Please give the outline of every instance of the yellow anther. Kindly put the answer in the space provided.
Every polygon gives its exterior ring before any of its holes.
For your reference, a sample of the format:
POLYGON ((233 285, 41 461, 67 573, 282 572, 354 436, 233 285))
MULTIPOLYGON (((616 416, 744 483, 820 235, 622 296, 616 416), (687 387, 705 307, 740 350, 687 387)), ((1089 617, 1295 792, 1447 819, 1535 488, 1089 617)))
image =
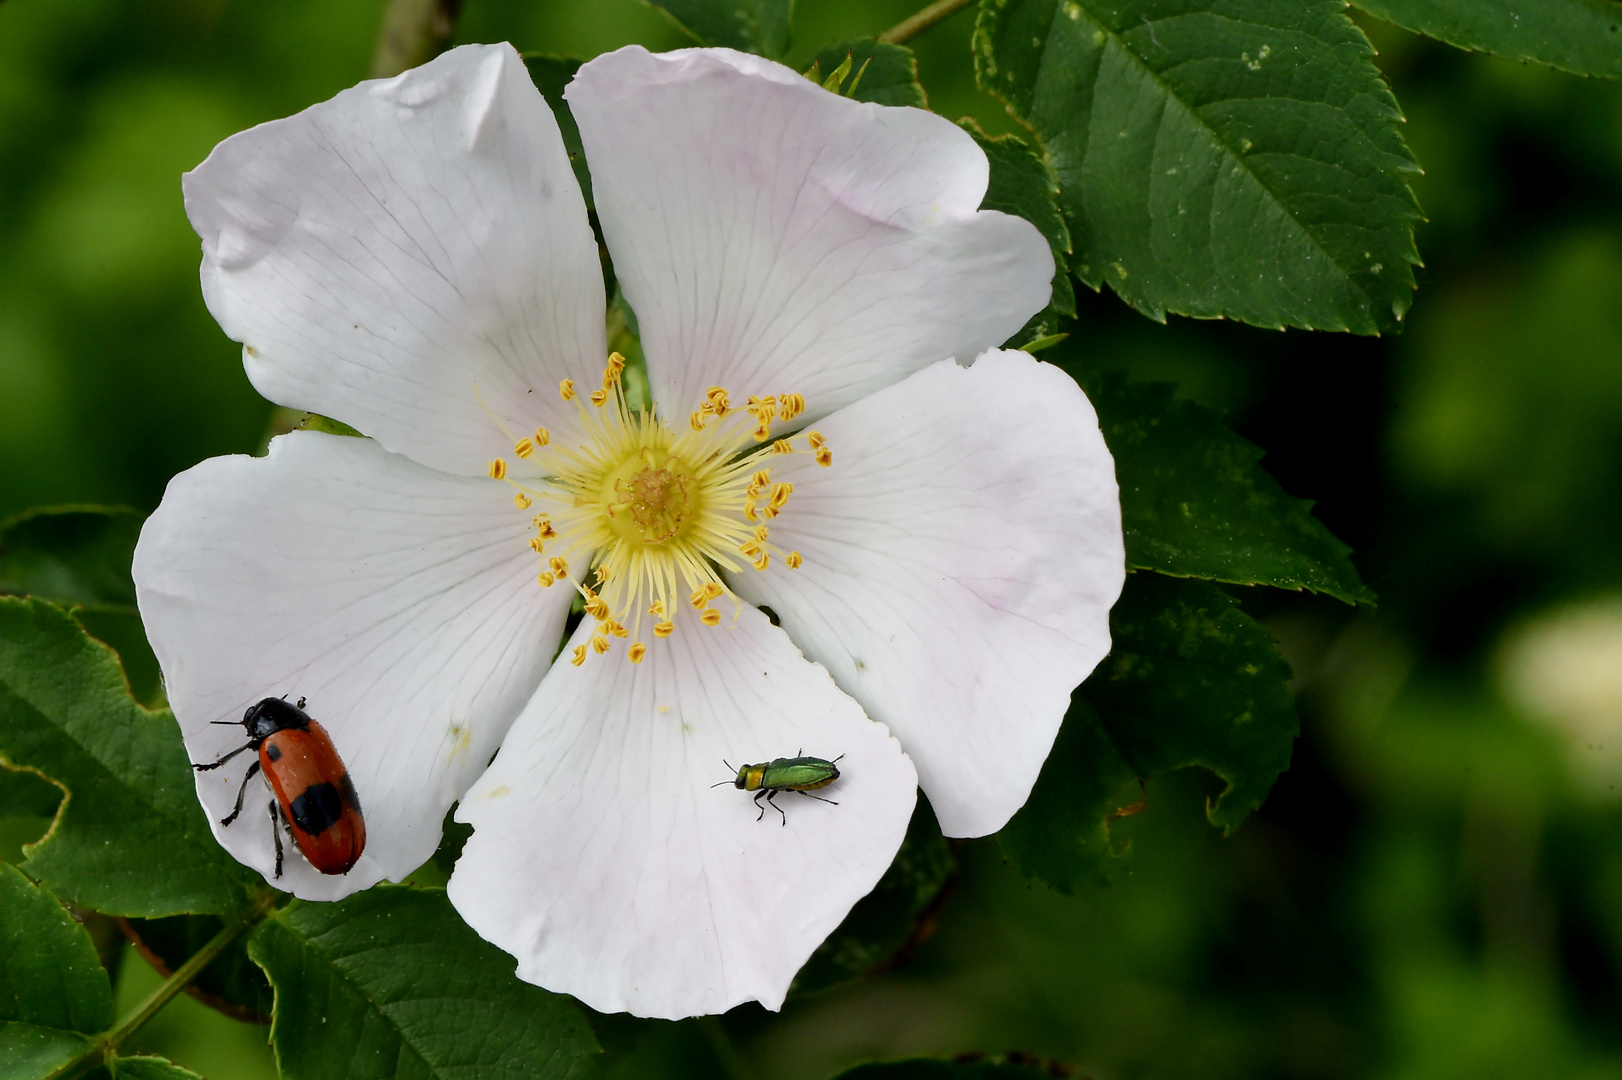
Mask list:
POLYGON ((548 430, 544 427, 540 427, 535 430, 533 441, 536 447, 544 447, 550 444, 550 435, 548 430))
POLYGON ((556 580, 552 574, 543 571, 537 576, 537 581, 540 586, 544 588, 552 586, 556 580))
POLYGON ((613 572, 613 568, 610 564, 604 563, 594 568, 594 575, 599 585, 600 586, 608 581, 613 572))
POLYGON ((529 542, 529 546, 538 553, 542 552, 544 547, 543 540, 539 537, 532 537, 529 542))
POLYGON ((606 621, 611 613, 607 604, 600 597, 592 596, 584 605, 585 614, 600 622, 606 621))
POLYGON ((793 485, 789 482, 777 482, 773 487, 769 507, 780 510, 787 502, 793 491, 793 485))
POLYGON ((609 395, 607 390, 600 389, 590 392, 589 399, 595 407, 602 407, 608 399, 609 395))
POLYGON ((739 552, 752 559, 756 558, 760 555, 762 550, 759 544, 752 541, 743 544, 738 547, 739 552))
POLYGON ((535 447, 533 441, 527 437, 519 440, 515 443, 514 450, 515 454, 522 459, 527 459, 534 451, 535 447))
POLYGON ((786 422, 791 420, 805 411, 805 400, 803 396, 797 393, 783 394, 779 399, 781 419, 786 422))
POLYGON ((758 512, 754 502, 747 502, 744 506, 743 513, 746 519, 750 521, 758 521, 758 512))
POLYGON ((759 556, 753 563, 753 567, 758 571, 762 571, 766 570, 770 561, 770 555, 762 551, 759 556))
POLYGON ((496 458, 489 463, 488 470, 488 474, 490 478, 499 480, 505 478, 507 470, 505 461, 501 458, 496 458))
POLYGON ((724 417, 730 410, 730 405, 726 389, 719 386, 711 386, 706 393, 706 407, 718 417, 724 417))
POLYGON ((765 542, 769 534, 769 530, 764 524, 756 527, 753 534, 756 542, 761 543, 765 542))
POLYGON ((625 365, 624 357, 617 351, 609 355, 603 378, 603 389, 606 391, 612 388, 619 379, 625 365))
POLYGON ((539 527, 539 534, 542 539, 551 539, 557 537, 558 533, 550 522, 543 521, 539 527))
POLYGON ((770 435, 768 422, 762 421, 757 427, 753 434, 755 441, 762 442, 766 440, 770 435))
POLYGON ((555 555, 548 560, 548 566, 557 578, 566 578, 568 573, 568 565, 564 558, 555 555))
POLYGON ((674 628, 673 622, 667 621, 662 621, 655 624, 653 628, 653 632, 656 637, 663 638, 667 637, 673 632, 674 628))
POLYGON ((514 503, 520 509, 525 509, 532 505, 532 501, 524 492, 519 492, 514 495, 514 503))
POLYGON ((586 658, 586 646, 582 645, 577 647, 573 650, 570 663, 574 666, 581 666, 586 658))
POLYGON ((751 488, 758 490, 763 490, 770 482, 770 469, 763 469, 755 472, 751 478, 751 488))
POLYGON ((816 462, 819 466, 826 467, 831 466, 832 456, 831 451, 825 447, 816 450, 814 457, 816 462))
POLYGON ((632 645, 628 651, 627 658, 634 664, 640 664, 646 655, 647 648, 645 644, 639 642, 632 645))
POLYGON ((787 439, 779 439, 774 442, 772 449, 772 453, 779 454, 790 454, 794 452, 792 445, 787 439))
POLYGON ((694 411, 690 416, 690 427, 695 431, 703 431, 705 424, 705 419, 704 414, 700 411, 694 411))
POLYGON ((590 643, 592 649, 600 655, 608 652, 611 647, 611 644, 606 636, 599 633, 591 638, 590 643))
POLYGON ((662 600, 654 600, 647 610, 648 615, 664 615, 664 605, 662 600))
POLYGON ((807 440, 810 446, 814 449, 819 449, 825 446, 825 440, 819 431, 810 431, 807 436, 807 440))
POLYGON ((562 379, 559 385, 560 395, 564 401, 572 400, 577 396, 573 380, 569 379, 562 379))
POLYGON ((718 609, 712 608, 706 608, 700 616, 701 620, 705 625, 713 627, 719 624, 721 620, 721 613, 718 609))
POLYGON ((704 609, 710 598, 706 587, 701 586, 690 595, 689 600, 690 604, 696 609, 704 609))
POLYGON ((789 569, 798 569, 802 564, 803 560, 801 554, 797 551, 791 551, 784 559, 785 566, 789 569))
POLYGON ((721 597, 723 594, 724 590, 717 582, 711 581, 705 584, 702 589, 708 599, 712 600, 721 597))
POLYGON ((623 639, 629 636, 628 631, 623 625, 617 621, 611 621, 607 624, 610 632, 615 636, 623 639))

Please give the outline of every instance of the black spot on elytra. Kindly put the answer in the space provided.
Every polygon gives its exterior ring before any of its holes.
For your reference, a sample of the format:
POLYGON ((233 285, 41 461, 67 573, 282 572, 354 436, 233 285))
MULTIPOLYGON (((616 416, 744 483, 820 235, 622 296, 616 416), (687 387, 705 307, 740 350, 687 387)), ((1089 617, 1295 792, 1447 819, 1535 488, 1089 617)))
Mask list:
POLYGON ((343 801, 338 788, 330 782, 322 782, 310 786, 291 802, 290 809, 294 824, 308 834, 319 835, 338 821, 343 811, 343 801))

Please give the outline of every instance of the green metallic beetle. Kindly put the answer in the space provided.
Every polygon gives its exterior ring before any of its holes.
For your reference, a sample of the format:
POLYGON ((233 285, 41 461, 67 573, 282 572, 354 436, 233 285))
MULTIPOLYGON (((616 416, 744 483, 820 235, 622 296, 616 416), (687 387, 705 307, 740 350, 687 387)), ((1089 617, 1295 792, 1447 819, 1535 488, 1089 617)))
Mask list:
MULTIPOLYGON (((786 812, 774 802, 775 795, 783 791, 791 791, 837 806, 836 801, 809 794, 814 790, 826 787, 839 779, 841 774, 835 763, 843 758, 842 754, 831 761, 815 757, 801 756, 774 759, 761 764, 747 764, 738 769, 734 780, 721 782, 710 786, 717 787, 729 783, 737 789, 756 792, 754 800, 761 809, 756 821, 763 819, 766 804, 777 810, 786 826, 786 812)), ((724 761, 728 769, 733 768, 724 761)))

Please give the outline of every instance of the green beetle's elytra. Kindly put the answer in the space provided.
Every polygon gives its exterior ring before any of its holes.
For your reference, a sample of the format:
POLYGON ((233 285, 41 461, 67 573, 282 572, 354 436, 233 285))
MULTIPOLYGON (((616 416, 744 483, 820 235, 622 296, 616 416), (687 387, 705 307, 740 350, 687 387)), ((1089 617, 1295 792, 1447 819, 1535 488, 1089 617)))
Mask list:
MULTIPOLYGON (((763 819, 766 805, 777 810, 786 826, 786 812, 774 802, 777 793, 791 791, 837 806, 837 801, 810 794, 814 790, 826 787, 839 779, 841 774, 836 763, 843 758, 842 754, 831 760, 805 756, 781 758, 758 764, 747 764, 736 770, 736 777, 730 781, 723 781, 710 786, 717 787, 729 784, 740 790, 755 791, 754 801, 761 809, 756 821, 763 819)), ((730 764, 723 761, 730 771, 730 764)))

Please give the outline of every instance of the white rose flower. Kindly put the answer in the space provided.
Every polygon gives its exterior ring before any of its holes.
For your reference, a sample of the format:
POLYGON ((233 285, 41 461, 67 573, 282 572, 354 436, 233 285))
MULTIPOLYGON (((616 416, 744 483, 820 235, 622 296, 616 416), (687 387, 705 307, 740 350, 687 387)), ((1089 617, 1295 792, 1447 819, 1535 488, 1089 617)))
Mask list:
MULTIPOLYGON (((213 458, 176 477, 142 535, 134 566, 141 609, 193 761, 210 762, 244 741, 230 722, 263 696, 305 697, 347 765, 367 817, 366 853, 347 876, 325 876, 293 854, 275 879, 268 789, 253 779, 241 817, 214 832, 233 855, 300 897, 329 900, 411 872, 435 850, 448 807, 475 828, 448 887, 451 900, 476 931, 517 958, 520 977, 603 1009, 666 1017, 721 1011, 751 998, 777 1009, 796 970, 891 863, 922 785, 949 836, 979 836, 1000 828, 1028 796, 1075 686, 1109 650, 1107 614, 1123 583, 1123 545, 1114 469, 1089 402, 1070 378, 1022 353, 994 349, 1046 303, 1053 263, 1045 240, 1023 219, 983 210, 988 161, 965 132, 931 113, 841 99, 777 64, 727 50, 619 51, 586 63, 566 92, 591 165, 596 210, 620 286, 639 320, 654 411, 631 409, 606 346, 604 277, 585 205, 552 115, 511 46, 465 46, 391 80, 364 83, 302 113, 232 136, 185 178, 186 209, 203 242, 204 297, 265 397, 344 420, 367 438, 298 432, 275 439, 266 458, 213 458), (842 776, 815 801, 785 793, 786 826, 731 786, 731 768, 800 752, 838 761, 842 776), (558 655, 569 602, 579 595, 588 613, 558 655)), ((230 813, 252 754, 198 776, 199 799, 216 823, 230 813)))

